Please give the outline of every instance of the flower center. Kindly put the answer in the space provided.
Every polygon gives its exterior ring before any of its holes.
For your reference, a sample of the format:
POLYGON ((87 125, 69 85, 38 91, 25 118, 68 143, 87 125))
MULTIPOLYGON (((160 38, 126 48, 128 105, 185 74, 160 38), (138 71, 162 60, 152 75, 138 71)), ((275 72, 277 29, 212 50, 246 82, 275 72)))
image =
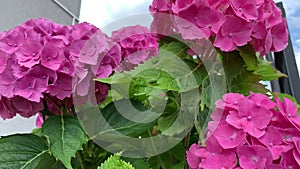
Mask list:
POLYGON ((247 116, 247 121, 251 121, 252 117, 251 116, 247 116))

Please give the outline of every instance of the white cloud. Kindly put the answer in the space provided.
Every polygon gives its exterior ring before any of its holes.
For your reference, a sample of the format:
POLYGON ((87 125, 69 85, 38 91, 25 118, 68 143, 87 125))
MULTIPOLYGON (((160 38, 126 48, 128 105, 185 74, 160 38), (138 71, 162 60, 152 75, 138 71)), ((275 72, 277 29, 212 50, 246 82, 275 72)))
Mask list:
POLYGON ((148 6, 151 4, 152 0, 82 0, 80 16, 80 22, 85 21, 93 24, 101 28, 113 21, 117 19, 138 13, 144 12, 148 12, 148 6))

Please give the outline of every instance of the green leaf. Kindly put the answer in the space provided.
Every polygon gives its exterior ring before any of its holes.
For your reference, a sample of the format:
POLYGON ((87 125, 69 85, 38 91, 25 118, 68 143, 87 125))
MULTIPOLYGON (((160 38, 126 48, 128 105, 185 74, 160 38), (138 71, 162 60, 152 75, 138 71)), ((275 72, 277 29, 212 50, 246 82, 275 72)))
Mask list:
POLYGON ((157 121, 158 125, 158 129, 163 132, 167 131, 172 125, 173 123, 176 119, 178 115, 178 113, 174 113, 166 117, 163 117, 159 118, 158 123, 157 121))
POLYGON ((149 163, 150 163, 152 168, 155 169, 162 169, 160 168, 169 169, 179 169, 179 166, 183 168, 182 166, 184 165, 185 157, 185 151, 184 146, 182 142, 179 143, 179 144, 174 147, 170 150, 164 153, 150 158, 149 163))
POLYGON ((261 93, 266 94, 268 91, 265 86, 261 82, 260 84, 261 79, 260 76, 254 74, 247 70, 243 72, 237 77, 232 81, 232 85, 230 89, 230 92, 236 92, 245 95, 249 95, 251 91, 255 93, 261 93))
POLYGON ((71 162, 71 158, 75 156, 77 151, 82 149, 82 145, 88 141, 88 139, 77 118, 69 116, 52 116, 46 120, 42 127, 42 133, 47 137, 49 144, 50 148, 50 152, 52 153, 54 157, 60 160, 68 169, 72 169, 71 162))
POLYGON ((120 159, 120 156, 116 155, 110 157, 99 167, 97 168, 100 169, 134 169, 134 168, 131 164, 120 159))
MULTIPOLYGON (((171 41, 166 40, 169 41, 160 45, 160 50, 163 50, 171 52, 175 54, 180 57, 185 58, 187 55, 186 51, 188 51, 186 50, 190 48, 185 44, 177 40, 178 39, 170 38, 172 39, 168 39, 171 41)), ((165 40, 167 39, 163 39, 163 41, 165 40)))
POLYGON ((221 54, 223 67, 224 69, 227 81, 227 83, 229 83, 242 72, 245 68, 245 64, 239 53, 240 52, 234 51, 232 52, 218 52, 221 54))
POLYGON ((205 107, 207 107, 211 109, 214 109, 215 102, 223 96, 223 94, 225 94, 227 90, 226 85, 226 80, 223 76, 219 76, 217 73, 213 72, 209 72, 209 76, 202 82, 201 101, 201 110, 203 111, 205 107))
POLYGON ((268 81, 275 80, 282 77, 287 77, 287 76, 274 68, 271 64, 271 62, 269 62, 263 59, 259 59, 259 66, 254 72, 254 74, 261 76, 261 80, 268 81))
POLYGON ((258 70, 256 69, 260 66, 258 66, 259 63, 255 52, 252 46, 250 45, 245 45, 247 46, 239 47, 238 50, 240 54, 240 55, 245 63, 247 67, 246 69, 250 71, 258 70))
POLYGON ((55 158, 50 156, 48 148, 43 139, 37 136, 29 134, 22 135, 14 135, 0 138, 0 169, 50 169, 56 162, 55 158))
POLYGON ((155 119, 160 116, 160 114, 153 112, 146 107, 138 101, 132 100, 121 100, 110 104, 103 109, 101 113, 104 119, 100 118, 98 114, 98 119, 96 127, 96 134, 102 135, 110 134, 114 135, 120 133, 129 136, 134 136, 132 137, 138 136, 146 131, 150 128, 154 126, 155 122, 151 119, 155 119))
POLYGON ((138 158, 132 158, 122 157, 122 159, 130 163, 134 168, 139 169, 151 169, 150 164, 146 161, 144 159, 138 158))

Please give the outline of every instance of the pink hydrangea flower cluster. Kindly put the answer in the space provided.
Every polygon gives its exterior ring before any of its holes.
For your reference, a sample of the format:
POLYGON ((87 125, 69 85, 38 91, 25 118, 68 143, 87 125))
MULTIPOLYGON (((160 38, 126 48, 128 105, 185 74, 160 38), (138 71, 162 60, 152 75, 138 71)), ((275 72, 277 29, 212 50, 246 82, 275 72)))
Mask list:
POLYGON ((112 40, 117 43, 121 46, 122 55, 122 59, 123 61, 119 66, 117 69, 118 71, 131 70, 136 66, 141 63, 142 63, 147 60, 154 56, 158 56, 158 46, 159 46, 157 37, 152 33, 151 33, 149 29, 145 27, 137 25, 138 26, 131 26, 122 28, 119 30, 112 32, 112 40))
POLYGON ((234 93, 229 93, 224 95, 222 99, 216 102, 216 108, 211 116, 212 120, 208 125, 206 146, 194 144, 189 149, 186 154, 188 163, 191 169, 205 169, 222 168, 265 169, 277 169, 300 168, 300 116, 298 116, 298 108, 292 101, 286 98, 282 101, 277 98, 273 102, 266 95, 251 93, 251 95, 246 97, 242 95, 234 93))
MULTIPOLYGON (((109 76, 121 61, 121 51, 120 46, 115 44, 103 33, 97 28, 87 23, 83 23, 72 26, 65 26, 54 23, 46 19, 30 20, 23 24, 0 34, 0 116, 4 119, 8 119, 14 117, 17 113, 24 117, 29 117, 44 109, 43 102, 47 104, 48 109, 57 114, 60 114, 60 106, 67 104, 67 106, 72 104, 72 93, 81 96, 85 96, 94 77, 102 78, 109 76), (93 72, 94 76, 93 78, 89 72, 93 72)), ((95 86, 98 99, 101 100, 106 97, 108 89, 106 85, 96 82, 95 86)))
POLYGON ((281 18, 281 10, 277 7, 273 0, 154 0, 149 10, 153 13, 154 20, 151 27, 157 32, 160 32, 166 35, 176 33, 181 34, 182 38, 188 40, 200 39, 203 38, 213 40, 213 45, 226 52, 234 50, 241 46, 251 43, 257 53, 258 51, 262 56, 271 51, 280 51, 284 49, 288 42, 288 32, 286 24, 286 20, 281 18))

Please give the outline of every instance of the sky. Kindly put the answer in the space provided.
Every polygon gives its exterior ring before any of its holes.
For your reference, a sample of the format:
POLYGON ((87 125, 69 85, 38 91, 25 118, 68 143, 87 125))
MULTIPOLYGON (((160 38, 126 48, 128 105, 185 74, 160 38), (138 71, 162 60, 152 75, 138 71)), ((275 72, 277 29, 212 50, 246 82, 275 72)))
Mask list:
MULTIPOLYGON (((104 31, 105 33, 109 33, 114 28, 110 24, 118 20, 135 14, 139 14, 143 13, 148 12, 148 8, 152 1, 153 0, 82 0, 80 18, 81 22, 84 21, 91 23, 98 27, 106 30, 106 28, 110 31, 104 31)), ((282 0, 287 16, 287 20, 290 33, 298 67, 300 67, 300 9, 300 3, 298 3, 294 0, 282 0)), ((149 20, 142 17, 146 24, 149 20)), ((280 0, 275 0, 275 2, 280 2, 280 0)), ((132 23, 136 25, 140 23, 132 23)), ((122 25, 118 25, 121 27, 122 25)), ((299 72, 300 75, 300 69, 299 72)))

